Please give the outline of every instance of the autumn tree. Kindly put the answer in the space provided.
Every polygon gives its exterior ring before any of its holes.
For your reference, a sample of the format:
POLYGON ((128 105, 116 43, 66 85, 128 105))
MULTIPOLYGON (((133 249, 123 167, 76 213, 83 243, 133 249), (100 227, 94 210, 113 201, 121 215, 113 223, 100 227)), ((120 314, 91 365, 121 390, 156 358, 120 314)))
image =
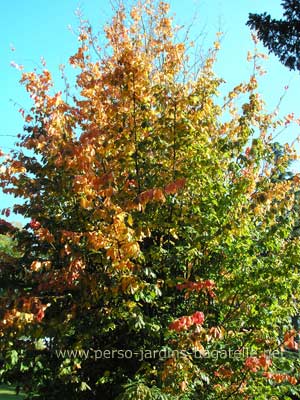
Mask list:
POLYGON ((76 87, 66 90, 66 99, 54 89, 50 73, 44 65, 43 71, 23 72, 21 80, 34 103, 28 113, 23 111, 26 126, 17 150, 2 157, 1 184, 3 191, 24 200, 13 206, 14 212, 30 218, 30 222, 20 230, 3 221, 6 232, 16 240, 19 254, 0 263, 2 281, 0 326, 2 362, 1 380, 19 385, 31 396, 38 394, 40 399, 180 399, 259 399, 295 392, 299 375, 296 336, 290 318, 298 312, 300 238, 292 235, 296 219, 295 204, 300 178, 297 174, 290 180, 276 179, 286 172, 290 161, 297 157, 294 148, 286 144, 280 154, 274 152, 272 134, 291 122, 292 116, 277 121, 275 113, 267 113, 258 91, 259 64, 249 80, 236 86, 223 98, 218 91, 223 81, 212 70, 219 46, 218 38, 195 74, 188 41, 180 42, 166 3, 161 2, 156 8, 147 1, 128 10, 121 6, 105 29, 106 47, 100 48, 89 23, 81 21, 78 50, 68 61, 77 71, 76 87), (282 356, 284 349, 291 349, 287 356, 282 356))

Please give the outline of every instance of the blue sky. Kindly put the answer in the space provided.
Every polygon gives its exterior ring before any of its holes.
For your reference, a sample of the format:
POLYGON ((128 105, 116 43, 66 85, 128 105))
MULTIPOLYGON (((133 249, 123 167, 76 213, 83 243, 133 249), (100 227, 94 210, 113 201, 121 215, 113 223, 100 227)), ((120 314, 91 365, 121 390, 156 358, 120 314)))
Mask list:
MULTIPOLYGON (((22 131, 23 121, 18 112, 20 108, 30 108, 30 102, 25 91, 18 83, 20 72, 10 66, 11 61, 24 65, 25 70, 31 70, 40 64, 40 57, 44 57, 47 62, 47 67, 59 83, 58 65, 67 63, 68 58, 76 51, 77 39, 70 29, 71 25, 75 30, 79 23, 74 11, 79 7, 95 29, 100 31, 104 24, 111 16, 110 0, 25 0, 12 1, 2 0, 0 4, 1 25, 0 54, 0 102, 1 106, 0 147, 6 152, 13 147, 18 133, 22 131)), ((269 12, 275 17, 279 17, 282 11, 279 0, 170 0, 171 9, 176 15, 176 23, 189 25, 194 18, 192 33, 196 35, 201 34, 200 40, 206 49, 213 43, 217 30, 224 32, 216 70, 219 76, 226 80, 225 90, 246 79, 251 73, 252 67, 246 60, 247 52, 253 50, 249 27, 245 25, 249 12, 269 12)), ((289 86, 281 105, 281 115, 293 112, 300 118, 300 105, 299 98, 300 78, 299 73, 290 71, 281 65, 275 57, 270 56, 265 65, 268 72, 261 80, 260 90, 270 111, 275 108, 281 95, 285 92, 284 87, 289 86)), ((300 128, 295 125, 282 133, 278 139, 282 142, 290 142, 300 134, 300 128)), ((12 205, 13 200, 7 196, 0 195, 0 209, 12 205)), ((20 217, 12 216, 11 221, 20 217)))

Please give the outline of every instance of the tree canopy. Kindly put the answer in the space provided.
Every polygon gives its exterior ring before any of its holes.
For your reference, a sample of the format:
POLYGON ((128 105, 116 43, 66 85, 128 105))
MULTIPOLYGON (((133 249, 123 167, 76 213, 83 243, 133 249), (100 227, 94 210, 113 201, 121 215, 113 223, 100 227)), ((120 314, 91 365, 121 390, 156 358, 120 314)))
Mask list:
POLYGON ((257 14, 250 13, 247 25, 256 30, 258 37, 269 50, 277 56, 284 65, 293 70, 300 70, 300 0, 283 0, 281 3, 284 10, 283 18, 278 20, 273 18, 267 13, 257 14))
POLYGON ((22 112, 26 125, 17 150, 2 157, 0 173, 2 190, 24 200, 13 206, 14 212, 30 218, 30 222, 22 228, 15 228, 4 220, 0 221, 0 233, 14 238, 19 253, 0 260, 0 349, 2 358, 1 381, 19 385, 30 398, 84 400, 102 398, 109 400, 183 399, 190 400, 259 399, 296 393, 299 376, 296 335, 290 318, 298 313, 300 239, 293 233, 298 216, 295 210, 300 178, 280 179, 287 173, 289 163, 296 158, 295 148, 287 144, 279 151, 275 151, 272 135, 292 122, 291 115, 278 120, 275 113, 267 112, 258 90, 259 54, 253 58, 254 72, 247 81, 235 86, 224 98, 218 93, 223 81, 213 70, 219 47, 218 36, 204 63, 190 60, 189 41, 179 41, 167 4, 161 1, 156 8, 147 0, 129 10, 121 5, 105 31, 106 45, 101 47, 89 24, 83 21, 79 29, 77 51, 68 61, 77 70, 76 87, 66 87, 65 93, 55 90, 50 71, 43 64, 42 69, 22 73, 21 81, 32 100, 32 109, 22 112))

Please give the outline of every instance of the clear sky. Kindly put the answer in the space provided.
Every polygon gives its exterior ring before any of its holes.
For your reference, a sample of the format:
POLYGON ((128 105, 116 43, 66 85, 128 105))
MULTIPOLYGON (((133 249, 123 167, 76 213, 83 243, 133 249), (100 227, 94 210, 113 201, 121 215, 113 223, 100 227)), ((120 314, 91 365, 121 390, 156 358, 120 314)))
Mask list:
MULTIPOLYGON (((0 102, 1 106, 0 147, 6 152, 13 147, 18 133, 22 131, 23 121, 18 112, 20 108, 29 108, 31 104, 25 91, 19 84, 20 72, 10 66, 11 61, 24 65, 25 70, 29 71, 40 64, 40 57, 44 57, 47 62, 47 67, 53 74, 56 80, 59 81, 58 65, 67 63, 69 56, 75 52, 78 38, 71 32, 70 25, 75 29, 79 23, 74 11, 79 7, 95 29, 100 31, 104 24, 111 16, 111 2, 107 0, 18 0, 13 1, 1 0, 0 5, 1 24, 0 53, 0 102)), ((189 25, 194 18, 192 33, 196 35, 201 34, 200 40, 206 49, 213 43, 217 30, 224 32, 216 70, 219 76, 226 80, 225 90, 248 78, 253 68, 246 60, 247 52, 253 50, 249 27, 245 25, 249 12, 269 12, 275 17, 279 17, 282 11, 279 0, 170 0, 171 9, 176 15, 176 23, 189 25)), ((292 72, 282 66, 275 57, 271 56, 265 64, 268 73, 261 80, 260 89, 270 111, 274 109, 283 93, 286 92, 281 107, 281 115, 294 112, 298 119, 300 115, 299 91, 300 87, 300 73, 292 72), (283 90, 288 84, 289 90, 283 90)), ((282 142, 290 142, 300 134, 300 128, 295 125, 282 133, 278 139, 282 142)), ((0 194, 0 209, 13 205, 13 199, 0 194)), ((12 216, 10 220, 16 220, 20 217, 12 216)))

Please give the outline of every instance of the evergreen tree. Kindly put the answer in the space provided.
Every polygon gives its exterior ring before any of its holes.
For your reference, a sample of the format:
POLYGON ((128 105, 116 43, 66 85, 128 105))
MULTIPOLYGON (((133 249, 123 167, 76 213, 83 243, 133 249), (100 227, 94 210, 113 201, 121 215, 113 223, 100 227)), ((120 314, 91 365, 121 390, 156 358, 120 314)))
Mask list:
POLYGON ((293 70, 300 70, 300 0, 283 0, 281 3, 284 9, 283 18, 278 20, 273 18, 268 14, 266 12, 262 14, 249 14, 249 18, 247 24, 249 26, 257 31, 258 37, 269 50, 270 52, 275 54, 285 66, 293 70))

